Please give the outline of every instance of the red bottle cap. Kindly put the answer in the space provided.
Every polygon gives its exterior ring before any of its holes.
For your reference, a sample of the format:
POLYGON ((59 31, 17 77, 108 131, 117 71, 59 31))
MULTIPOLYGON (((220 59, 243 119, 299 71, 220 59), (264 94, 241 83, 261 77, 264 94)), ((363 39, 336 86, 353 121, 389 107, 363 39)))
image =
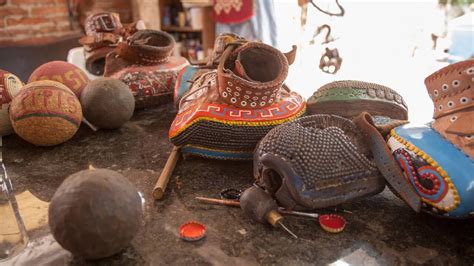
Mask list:
POLYGON ((338 215, 334 214, 324 214, 326 215, 321 215, 319 218, 319 222, 322 228, 326 231, 332 233, 338 233, 343 231, 345 227, 346 223, 346 220, 342 217, 338 215))
POLYGON ((179 229, 180 234, 180 238, 187 241, 197 241, 201 239, 205 236, 206 228, 204 225, 198 222, 194 221, 190 221, 181 225, 179 229))

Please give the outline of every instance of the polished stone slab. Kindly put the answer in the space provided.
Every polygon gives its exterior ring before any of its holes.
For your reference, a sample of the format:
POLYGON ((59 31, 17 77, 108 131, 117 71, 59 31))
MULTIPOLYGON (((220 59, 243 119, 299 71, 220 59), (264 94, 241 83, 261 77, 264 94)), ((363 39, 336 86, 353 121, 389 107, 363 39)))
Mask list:
POLYGON ((474 220, 461 221, 440 219, 426 214, 416 214, 387 189, 382 194, 341 206, 352 213, 340 213, 348 222, 345 232, 334 235, 323 231, 316 221, 307 218, 287 217, 285 224, 301 238, 295 240, 285 232, 249 220, 239 208, 201 204, 193 198, 197 196, 217 197, 223 188, 246 188, 253 184, 252 162, 236 162, 208 160, 194 157, 181 158, 171 178, 164 200, 153 202, 151 195, 153 186, 165 163, 171 149, 166 133, 176 112, 171 104, 164 107, 136 112, 132 120, 119 130, 102 130, 94 132, 83 125, 74 138, 65 144, 49 148, 37 148, 15 136, 5 137, 3 154, 8 172, 18 193, 27 190, 43 201, 49 201, 55 190, 68 175, 87 168, 91 165, 97 168, 107 168, 121 172, 143 193, 145 200, 145 216, 141 230, 128 249, 122 253, 107 259, 95 262, 87 262, 73 257, 59 246, 49 234, 47 226, 30 233, 31 242, 24 252, 6 264, 38 265, 42 264, 57 265, 71 264, 120 265, 255 265, 259 264, 296 265, 321 264, 346 265, 397 265, 401 264, 460 265, 472 265, 474 261, 474 220), (196 220, 207 225, 206 239, 193 243, 183 242, 178 236, 178 226, 189 220, 196 220))

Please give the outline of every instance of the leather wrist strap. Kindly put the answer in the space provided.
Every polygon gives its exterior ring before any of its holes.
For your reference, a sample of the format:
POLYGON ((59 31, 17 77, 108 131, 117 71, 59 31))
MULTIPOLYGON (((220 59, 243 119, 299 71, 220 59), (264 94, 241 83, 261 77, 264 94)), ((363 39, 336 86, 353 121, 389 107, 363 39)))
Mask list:
POLYGON ((92 51, 92 50, 106 46, 109 46, 114 45, 118 43, 122 40, 122 36, 111 33, 99 33, 94 35, 85 36, 79 39, 79 43, 84 46, 87 51, 92 51))
POLYGON ((167 62, 169 59, 169 55, 163 54, 158 53, 153 50, 149 49, 143 49, 137 45, 131 45, 123 42, 118 44, 116 52, 122 58, 130 62, 136 63, 142 65, 154 65, 167 62))
POLYGON ((118 56, 129 62, 144 65, 154 65, 164 63, 168 61, 175 46, 175 42, 172 36, 164 32, 153 30, 141 30, 130 36, 126 42, 120 42, 117 47, 116 52, 118 56))
POLYGON ((352 121, 361 129, 361 130, 373 154, 375 163, 387 182, 410 207, 417 212, 419 212, 421 207, 421 200, 419 196, 405 178, 400 168, 394 159, 384 139, 375 127, 371 117, 369 113, 363 112, 352 121))

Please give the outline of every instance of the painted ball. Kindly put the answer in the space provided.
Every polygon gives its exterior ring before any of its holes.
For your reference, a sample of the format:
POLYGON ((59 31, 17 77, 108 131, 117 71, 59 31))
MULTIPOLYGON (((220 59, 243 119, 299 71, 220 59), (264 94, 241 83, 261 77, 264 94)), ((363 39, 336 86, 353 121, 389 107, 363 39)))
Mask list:
POLYGON ((60 144, 72 138, 79 128, 82 118, 82 111, 80 103, 78 99, 74 93, 64 85, 55 81, 44 80, 30 83, 24 86, 16 97, 12 100, 10 108, 10 120, 13 126, 15 133, 25 140, 37 146, 51 146, 60 144))
POLYGON ((0 136, 5 136, 13 133, 13 129, 10 120, 8 111, 10 104, 12 100, 19 92, 23 84, 19 78, 13 74, 6 71, 0 69, 0 136))
POLYGON ((74 65, 64 61, 53 61, 44 64, 35 69, 29 78, 28 83, 40 80, 51 80, 56 81, 63 84, 70 89, 75 93, 77 97, 80 97, 81 93, 89 81, 89 79, 84 71, 74 65))
POLYGON ((51 201, 48 212, 49 224, 52 234, 58 243, 73 254, 88 259, 98 259, 108 257, 121 251, 128 246, 138 231, 142 220, 141 198, 136 189, 124 176, 117 172, 105 169, 94 169, 81 171, 71 175, 62 183, 55 193, 51 201))
POLYGON ((85 118, 91 123, 99 128, 108 129, 113 129, 121 127, 125 123, 132 117, 135 106, 135 101, 132 93, 126 84, 119 80, 111 78, 98 78, 98 79, 91 81, 84 90, 81 96, 81 102, 85 118))

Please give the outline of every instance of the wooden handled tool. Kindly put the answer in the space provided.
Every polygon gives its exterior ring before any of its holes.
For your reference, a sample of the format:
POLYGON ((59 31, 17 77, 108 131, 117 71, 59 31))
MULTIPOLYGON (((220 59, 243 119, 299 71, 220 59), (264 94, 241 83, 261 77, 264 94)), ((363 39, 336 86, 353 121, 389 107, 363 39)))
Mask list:
POLYGON ((179 147, 174 146, 172 151, 168 159, 162 172, 157 181, 153 190, 153 195, 154 199, 159 200, 163 197, 165 191, 171 175, 173 171, 178 160, 179 148, 179 147))
MULTIPOLYGON (((318 221, 323 230, 332 233, 338 233, 344 230, 346 223, 345 219, 339 215, 331 214, 325 214, 311 213, 288 210, 281 207, 274 208, 277 205, 273 205, 272 200, 266 196, 263 192, 255 188, 246 189, 247 193, 242 195, 244 200, 242 208, 241 202, 236 200, 230 200, 202 197, 196 197, 197 200, 206 203, 236 207, 240 206, 249 217, 260 222, 267 222, 271 224, 275 227, 280 226, 294 237, 297 238, 297 236, 281 223, 282 217, 280 214, 289 215, 293 215, 318 219, 318 221)), ((352 213, 347 211, 343 210, 345 212, 352 213)))
POLYGON ((202 202, 214 204, 221 205, 237 207, 240 207, 240 202, 236 200, 217 199, 213 198, 200 197, 196 197, 194 198, 202 202))
POLYGON ((276 201, 267 193, 263 189, 253 186, 244 191, 240 198, 240 207, 248 217, 252 219, 261 223, 267 223, 271 224, 274 228, 281 227, 292 236, 297 239, 298 237, 288 228, 282 223, 283 217, 278 211, 278 207, 276 201))

